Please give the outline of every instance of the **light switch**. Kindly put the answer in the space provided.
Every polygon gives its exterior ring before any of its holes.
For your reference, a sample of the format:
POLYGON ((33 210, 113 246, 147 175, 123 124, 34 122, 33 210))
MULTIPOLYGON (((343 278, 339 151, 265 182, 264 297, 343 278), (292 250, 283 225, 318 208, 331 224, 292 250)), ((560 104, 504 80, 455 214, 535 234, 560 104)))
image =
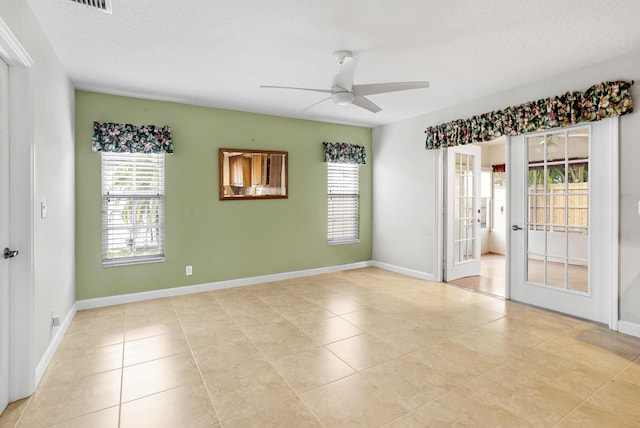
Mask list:
POLYGON ((46 202, 41 202, 41 218, 43 218, 43 219, 47 217, 47 210, 48 208, 46 202))

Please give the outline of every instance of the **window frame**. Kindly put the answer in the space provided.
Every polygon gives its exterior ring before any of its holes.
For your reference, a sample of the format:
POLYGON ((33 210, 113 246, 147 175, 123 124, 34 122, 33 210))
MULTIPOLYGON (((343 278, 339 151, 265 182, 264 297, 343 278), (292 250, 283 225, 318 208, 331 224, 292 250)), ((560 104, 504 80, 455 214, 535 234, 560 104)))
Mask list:
MULTIPOLYGON (((360 165, 356 163, 347 163, 327 162, 327 244, 332 245, 351 244, 360 242, 360 186, 359 181, 360 165), (340 215, 336 210, 332 210, 332 201, 337 199, 342 200, 348 204, 350 200, 352 205, 356 207, 350 213, 347 209, 347 215, 340 219, 335 218, 340 215), (343 178, 352 178, 351 182, 343 183, 336 183, 338 171, 343 171, 343 178)), ((342 204, 342 210, 346 206, 342 204)))
MULTIPOLYGON (((101 223, 102 233, 101 252, 102 266, 107 267, 165 261, 165 161, 163 153, 137 153, 101 152, 101 204, 102 208, 101 223), (147 221, 128 223, 121 221, 114 225, 114 217, 118 211, 126 210, 132 203, 137 211, 140 202, 149 204, 146 213, 147 221), (135 248, 135 243, 143 240, 138 234, 142 229, 146 235, 151 234, 151 240, 144 236, 144 244, 155 241, 157 250, 151 252, 142 250, 138 253, 133 249, 133 255, 113 256, 113 252, 119 249, 124 250, 127 245, 135 248), (113 191, 113 182, 116 169, 122 166, 130 167, 133 171, 127 179, 133 182, 134 189, 113 191), (138 185, 139 177, 148 177, 152 177, 148 185, 138 185), (132 239, 120 237, 124 230, 128 230, 135 235, 132 239), (144 164, 145 168, 140 168, 141 160, 147 158, 151 160, 148 164, 144 164), (120 200, 114 207, 113 200, 120 200), (110 182, 112 187, 106 189, 110 182), (150 217, 157 220, 148 221, 150 217), (125 239, 130 243, 125 243, 125 239)), ((144 218, 146 214, 136 214, 135 218, 144 218)))

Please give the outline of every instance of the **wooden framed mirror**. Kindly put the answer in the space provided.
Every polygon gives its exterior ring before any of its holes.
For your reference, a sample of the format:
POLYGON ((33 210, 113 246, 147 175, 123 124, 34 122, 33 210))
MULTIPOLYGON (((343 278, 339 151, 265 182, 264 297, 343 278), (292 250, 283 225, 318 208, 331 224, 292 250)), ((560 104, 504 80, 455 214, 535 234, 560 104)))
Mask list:
POLYGON ((241 149, 228 149, 220 148, 219 153, 219 200, 259 199, 279 199, 288 198, 288 152, 278 151, 253 150, 241 149))

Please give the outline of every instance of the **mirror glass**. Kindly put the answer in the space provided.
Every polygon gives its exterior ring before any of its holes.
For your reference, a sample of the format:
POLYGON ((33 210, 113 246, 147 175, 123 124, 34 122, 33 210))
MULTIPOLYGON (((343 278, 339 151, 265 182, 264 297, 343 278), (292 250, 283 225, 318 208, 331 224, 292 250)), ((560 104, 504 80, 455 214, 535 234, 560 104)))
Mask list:
POLYGON ((220 186, 219 193, 220 200, 288 198, 288 152, 238 149, 219 149, 220 186))

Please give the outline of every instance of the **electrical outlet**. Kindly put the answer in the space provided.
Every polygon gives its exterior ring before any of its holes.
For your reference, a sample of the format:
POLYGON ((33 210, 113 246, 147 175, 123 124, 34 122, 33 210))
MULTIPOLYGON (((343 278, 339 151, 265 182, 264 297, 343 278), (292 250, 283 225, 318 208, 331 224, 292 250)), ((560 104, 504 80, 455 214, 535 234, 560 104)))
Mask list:
POLYGON ((188 276, 192 275, 192 266, 186 266, 186 275, 188 276))
POLYGON ((55 309, 52 309, 51 312, 51 325, 52 327, 59 326, 60 324, 60 316, 56 316, 55 313, 55 309))

